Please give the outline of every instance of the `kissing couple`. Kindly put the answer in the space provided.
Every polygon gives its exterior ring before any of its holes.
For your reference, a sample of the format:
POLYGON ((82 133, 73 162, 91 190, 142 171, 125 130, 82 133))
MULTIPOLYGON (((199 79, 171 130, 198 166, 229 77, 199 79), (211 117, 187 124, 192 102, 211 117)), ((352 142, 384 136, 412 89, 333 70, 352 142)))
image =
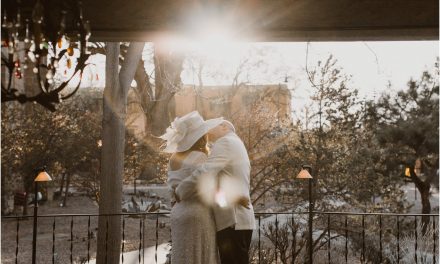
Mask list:
POLYGON ((252 232, 255 227, 255 218, 253 209, 250 199, 250 164, 247 151, 242 141, 235 133, 235 129, 232 123, 222 118, 204 120, 196 110, 186 115, 175 119, 160 138, 165 140, 163 152, 172 153, 168 167, 168 176, 167 183, 172 192, 171 229, 172 246, 171 259, 171 264, 249 264, 249 250, 252 237, 252 232))

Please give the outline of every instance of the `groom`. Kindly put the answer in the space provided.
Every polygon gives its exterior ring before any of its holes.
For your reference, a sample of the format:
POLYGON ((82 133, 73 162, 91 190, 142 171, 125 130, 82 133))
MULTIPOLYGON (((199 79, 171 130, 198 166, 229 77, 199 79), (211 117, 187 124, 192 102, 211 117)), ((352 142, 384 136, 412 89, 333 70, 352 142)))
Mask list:
POLYGON ((176 195, 179 199, 186 199, 194 194, 187 191, 195 188, 189 188, 187 187, 197 185, 198 192, 201 197, 212 196, 214 190, 216 197, 216 203, 213 207, 217 231, 217 242, 222 264, 249 264, 249 251, 252 235, 252 230, 255 229, 255 219, 249 193, 250 185, 250 164, 248 155, 245 147, 240 138, 236 135, 234 126, 229 121, 225 121, 208 132, 208 138, 210 142, 214 143, 210 154, 206 162, 193 172, 191 176, 182 181, 175 191, 176 195))

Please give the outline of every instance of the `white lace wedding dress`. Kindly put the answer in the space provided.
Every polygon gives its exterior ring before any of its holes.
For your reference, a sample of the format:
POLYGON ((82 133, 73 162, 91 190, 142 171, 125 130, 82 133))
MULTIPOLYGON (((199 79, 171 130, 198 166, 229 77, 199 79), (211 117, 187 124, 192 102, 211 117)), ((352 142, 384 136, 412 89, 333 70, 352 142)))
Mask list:
MULTIPOLYGON (((172 239, 171 260, 171 264, 214 264, 218 263, 218 252, 216 242, 216 233, 215 222, 212 210, 201 202, 195 197, 181 201, 174 205, 171 211, 171 235, 172 239)), ((175 188, 184 179, 189 176, 198 165, 204 162, 207 158, 205 153, 197 151, 192 151, 185 159, 180 169, 172 171, 168 167, 168 184, 170 188, 175 188)))

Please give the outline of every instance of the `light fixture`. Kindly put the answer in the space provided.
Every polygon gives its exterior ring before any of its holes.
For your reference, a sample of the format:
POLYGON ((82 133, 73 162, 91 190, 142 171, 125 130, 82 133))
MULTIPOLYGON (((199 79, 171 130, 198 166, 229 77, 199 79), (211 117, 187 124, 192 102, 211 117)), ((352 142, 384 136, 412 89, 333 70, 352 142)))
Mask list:
POLYGON ((43 182, 52 181, 52 179, 49 174, 45 171, 41 171, 35 179, 34 181, 37 182, 43 182))
POLYGON ((33 227, 32 258, 32 264, 36 264, 36 249, 37 233, 38 224, 37 226, 38 206, 38 191, 39 183, 43 182, 52 181, 52 179, 46 171, 45 166, 40 169, 36 171, 39 172, 37 176, 34 180, 34 206, 33 223, 33 227))
POLYGON ((406 167, 404 173, 404 181, 407 182, 412 182, 411 176, 410 169, 409 167, 406 167))
POLYGON ((408 167, 406 167, 405 172, 405 177, 411 177, 410 170, 410 168, 408 167))
POLYGON ((313 262, 313 216, 314 204, 312 191, 313 185, 313 177, 311 176, 312 168, 310 165, 302 165, 301 170, 297 176, 296 178, 299 179, 307 179, 308 181, 308 198, 309 202, 308 219, 308 228, 307 249, 307 263, 312 264, 313 262))
POLYGON ((24 5, 19 0, 2 7, 2 48, 8 49, 5 56, 2 51, 2 67, 6 68, 7 78, 2 79, 1 94, 1 102, 16 101, 21 103, 32 102, 37 102, 51 111, 56 111, 55 105, 72 96, 80 87, 82 73, 86 66, 90 53, 87 48, 88 42, 91 35, 89 22, 83 19, 81 1, 70 1, 66 0, 53 2, 54 1, 37 0, 34 6, 24 5), (14 79, 23 79, 24 70, 30 66, 35 77, 35 82, 39 89, 38 94, 30 96, 14 87, 14 79), (60 78, 60 63, 64 64, 68 69, 73 68, 71 76, 60 78), (78 73, 80 81, 71 91, 67 91, 68 85, 78 73), (20 61, 19 52, 24 52, 24 61, 20 61), (75 59, 77 64, 73 67, 75 59), (23 43, 24 47, 19 44, 23 43))
POLYGON ((299 179, 311 179, 313 178, 310 174, 308 170, 304 169, 301 169, 301 170, 297 176, 296 178, 299 179))

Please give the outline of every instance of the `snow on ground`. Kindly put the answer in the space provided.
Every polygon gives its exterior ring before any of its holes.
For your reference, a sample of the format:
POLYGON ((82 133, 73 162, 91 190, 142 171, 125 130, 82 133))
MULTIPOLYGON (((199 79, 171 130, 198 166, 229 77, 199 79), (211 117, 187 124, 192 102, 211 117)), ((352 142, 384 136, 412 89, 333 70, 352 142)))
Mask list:
MULTIPOLYGON (((155 246, 152 247, 144 248, 144 252, 141 251, 141 261, 140 263, 144 263, 148 264, 152 263, 156 263, 155 258, 155 246), (144 259, 142 259, 143 253, 144 255, 144 259)), ((170 250, 170 245, 167 243, 163 243, 165 244, 158 245, 157 254, 157 263, 160 264, 164 264, 166 261, 166 257, 170 250)), ((139 251, 135 250, 136 251, 132 251, 124 253, 124 263, 126 264, 139 263, 139 251)), ((95 264, 97 260, 92 260, 88 263, 92 264, 95 264)))

